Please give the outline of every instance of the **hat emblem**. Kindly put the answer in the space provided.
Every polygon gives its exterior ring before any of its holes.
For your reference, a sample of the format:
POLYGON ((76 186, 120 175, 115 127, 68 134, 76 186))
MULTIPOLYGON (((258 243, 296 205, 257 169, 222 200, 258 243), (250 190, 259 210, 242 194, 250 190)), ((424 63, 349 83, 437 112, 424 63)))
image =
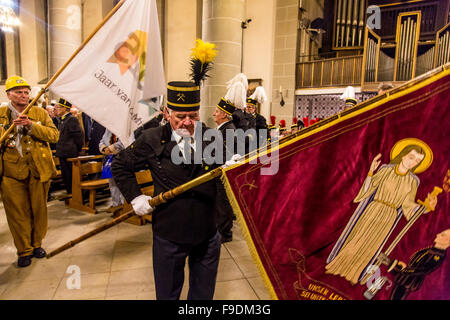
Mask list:
POLYGON ((177 96, 177 101, 178 101, 182 100, 181 101, 185 102, 185 97, 186 97, 184 93, 178 93, 177 96))

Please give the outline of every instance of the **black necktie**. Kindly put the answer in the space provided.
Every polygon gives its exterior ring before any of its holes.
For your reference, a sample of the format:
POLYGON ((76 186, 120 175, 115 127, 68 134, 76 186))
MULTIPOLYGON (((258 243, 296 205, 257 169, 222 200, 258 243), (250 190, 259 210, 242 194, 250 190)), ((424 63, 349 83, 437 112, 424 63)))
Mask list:
POLYGON ((183 144, 185 164, 193 164, 194 162, 194 155, 195 151, 192 146, 194 140, 191 136, 190 141, 188 138, 182 138, 182 142, 183 144))

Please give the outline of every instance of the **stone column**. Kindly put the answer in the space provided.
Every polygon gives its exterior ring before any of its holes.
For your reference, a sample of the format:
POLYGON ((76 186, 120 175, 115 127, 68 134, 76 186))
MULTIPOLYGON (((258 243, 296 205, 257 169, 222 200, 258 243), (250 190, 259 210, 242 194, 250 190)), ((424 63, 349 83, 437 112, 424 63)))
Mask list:
POLYGON ((22 1, 20 9, 20 18, 21 22, 20 29, 20 58, 22 66, 22 76, 33 85, 48 78, 47 51, 45 16, 45 10, 43 1, 35 0, 31 1, 22 1))
POLYGON ((291 125, 293 117, 295 104, 295 79, 297 47, 297 29, 299 0, 276 0, 276 7, 275 44, 273 59, 273 68, 272 107, 271 114, 276 116, 276 125, 279 125, 280 120, 285 120, 288 127, 291 125), (281 99, 280 88, 282 92, 285 104, 281 107, 280 102, 281 99))
POLYGON ((84 1, 82 9, 82 33, 83 41, 95 30, 102 21, 105 16, 114 8, 112 0, 99 0, 95 1, 84 1))
POLYGON ((50 48, 49 52, 50 70, 50 76, 56 73, 72 55, 81 44, 82 40, 82 13, 81 0, 49 0, 48 4, 49 16, 49 38, 50 48))
POLYGON ((241 57, 242 35, 241 23, 244 19, 245 11, 245 0, 203 0, 203 12, 202 37, 204 41, 215 43, 217 48, 218 54, 215 60, 213 69, 210 74, 210 78, 206 81, 201 89, 201 120, 211 127, 216 127, 212 115, 218 102, 226 93, 226 82, 233 78, 236 74, 240 73, 241 67, 241 57))
POLYGON ((195 41, 197 33, 197 0, 166 0, 164 10, 165 17, 164 36, 164 57, 166 77, 166 82, 175 81, 185 81, 189 80, 190 66, 189 61, 191 50, 195 45, 195 41))

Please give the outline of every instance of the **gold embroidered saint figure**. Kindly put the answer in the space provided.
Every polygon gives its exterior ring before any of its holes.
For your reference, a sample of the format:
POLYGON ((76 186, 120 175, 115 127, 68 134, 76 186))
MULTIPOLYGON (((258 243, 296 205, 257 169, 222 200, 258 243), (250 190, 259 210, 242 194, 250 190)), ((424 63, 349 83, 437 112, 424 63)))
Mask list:
MULTIPOLYGON (((389 164, 383 165, 376 171, 381 162, 381 154, 377 155, 372 161, 369 172, 354 202, 360 203, 335 245, 327 260, 326 273, 343 277, 353 285, 362 280, 369 267, 374 261, 402 216, 408 220, 412 218, 421 206, 415 199, 420 180, 415 174, 425 171, 431 164, 433 160, 433 153, 427 144, 419 139, 410 138, 398 141, 391 151, 391 160, 389 164)), ((437 196, 433 194, 428 194, 430 207, 426 207, 426 212, 433 210, 437 202, 437 196)))

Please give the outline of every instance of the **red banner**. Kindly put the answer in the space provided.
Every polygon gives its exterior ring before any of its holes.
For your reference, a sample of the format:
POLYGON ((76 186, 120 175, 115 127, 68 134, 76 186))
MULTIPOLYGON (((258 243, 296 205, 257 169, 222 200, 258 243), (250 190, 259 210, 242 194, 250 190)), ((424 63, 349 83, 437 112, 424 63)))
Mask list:
POLYGON ((225 172, 225 182, 230 201, 237 214, 251 251, 273 298, 283 299, 330 300, 370 299, 450 299, 450 259, 445 257, 450 238, 449 191, 450 165, 450 71, 444 70, 412 85, 407 85, 382 99, 374 98, 373 102, 358 110, 323 122, 272 150, 270 162, 254 158, 225 172), (272 175, 261 172, 271 166, 275 170, 272 175))

